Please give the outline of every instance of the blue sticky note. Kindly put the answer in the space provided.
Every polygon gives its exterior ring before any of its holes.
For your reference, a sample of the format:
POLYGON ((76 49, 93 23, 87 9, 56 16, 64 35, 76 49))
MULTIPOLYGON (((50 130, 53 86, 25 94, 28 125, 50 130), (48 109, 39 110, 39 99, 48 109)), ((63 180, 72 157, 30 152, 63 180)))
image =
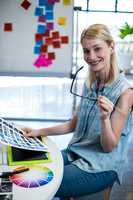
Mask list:
POLYGON ((46 20, 53 20, 53 12, 46 12, 45 17, 46 20))
POLYGON ((35 12, 35 16, 39 16, 43 15, 43 8, 36 7, 35 12))
POLYGON ((47 4, 47 0, 39 0, 39 6, 45 6, 47 4))
POLYGON ((43 41, 41 40, 37 41, 36 40, 36 45, 41 46, 43 43, 43 41))
POLYGON ((40 54, 40 47, 39 46, 35 46, 34 49, 34 53, 36 54, 40 54))
POLYGON ((45 33, 46 29, 46 25, 38 25, 38 27, 37 32, 40 33, 45 33))
POLYGON ((46 4, 45 7, 46 11, 53 11, 53 7, 54 9, 53 4, 46 4))

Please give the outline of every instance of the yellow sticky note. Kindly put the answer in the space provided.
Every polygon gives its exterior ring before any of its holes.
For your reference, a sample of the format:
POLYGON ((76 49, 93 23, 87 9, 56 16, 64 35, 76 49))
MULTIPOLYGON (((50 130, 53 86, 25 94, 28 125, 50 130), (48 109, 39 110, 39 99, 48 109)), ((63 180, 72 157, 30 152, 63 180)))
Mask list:
POLYGON ((65 26, 66 25, 66 21, 67 21, 66 17, 59 17, 57 23, 60 25, 64 25, 65 26))
POLYGON ((71 5, 71 0, 63 0, 63 5, 67 6, 70 5, 71 5))

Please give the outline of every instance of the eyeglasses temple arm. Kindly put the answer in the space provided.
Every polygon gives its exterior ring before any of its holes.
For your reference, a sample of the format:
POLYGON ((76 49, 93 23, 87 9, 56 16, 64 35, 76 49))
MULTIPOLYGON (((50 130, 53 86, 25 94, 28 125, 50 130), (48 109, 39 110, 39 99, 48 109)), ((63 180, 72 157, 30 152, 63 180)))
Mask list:
POLYGON ((72 89, 73 87, 74 82, 78 73, 81 69, 83 69, 84 66, 83 66, 79 68, 76 72, 72 81, 72 83, 70 89, 70 93, 74 94, 76 93, 73 93, 72 89))

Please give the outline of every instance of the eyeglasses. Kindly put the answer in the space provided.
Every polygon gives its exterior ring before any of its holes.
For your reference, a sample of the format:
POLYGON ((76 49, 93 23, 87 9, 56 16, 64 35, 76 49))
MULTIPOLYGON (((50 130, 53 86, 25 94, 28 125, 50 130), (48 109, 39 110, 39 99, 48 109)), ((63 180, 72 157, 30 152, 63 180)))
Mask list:
MULTIPOLYGON (((85 96, 78 94, 75 92, 74 91, 74 83, 76 79, 77 75, 79 72, 80 71, 82 70, 84 66, 83 66, 77 70, 73 78, 70 89, 70 93, 78 97, 90 100, 95 101, 97 101, 97 96, 96 98, 94 97, 89 96, 85 96)), ((98 97, 99 88, 98 86, 96 90, 96 94, 98 97)), ((102 93, 104 89, 104 84, 103 86, 100 90, 102 93)))

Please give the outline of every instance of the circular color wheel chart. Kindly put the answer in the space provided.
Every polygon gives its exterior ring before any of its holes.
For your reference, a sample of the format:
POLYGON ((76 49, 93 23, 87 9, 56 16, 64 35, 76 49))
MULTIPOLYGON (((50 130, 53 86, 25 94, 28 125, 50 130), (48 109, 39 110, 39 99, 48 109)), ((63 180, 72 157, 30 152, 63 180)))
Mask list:
MULTIPOLYGON (((18 174, 14 174, 14 175, 10 177, 10 180, 15 184, 22 187, 27 188, 33 188, 42 186, 49 183, 53 178, 54 174, 53 173, 49 168, 42 166, 28 166, 29 170, 30 171, 23 172, 18 174)), ((17 169, 18 168, 14 169, 17 170, 17 169)))

